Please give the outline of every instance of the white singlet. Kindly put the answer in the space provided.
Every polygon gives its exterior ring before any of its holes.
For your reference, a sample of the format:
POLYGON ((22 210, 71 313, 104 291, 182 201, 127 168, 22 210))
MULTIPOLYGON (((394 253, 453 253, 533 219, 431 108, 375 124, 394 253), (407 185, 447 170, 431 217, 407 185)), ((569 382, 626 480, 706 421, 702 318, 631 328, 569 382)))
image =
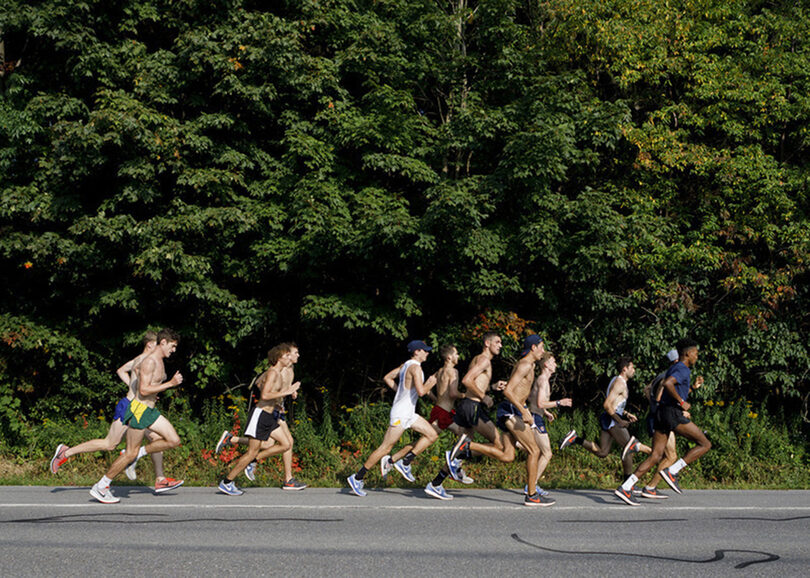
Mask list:
MULTIPOLYGON (((627 402, 627 397, 621 399, 616 406, 614 411, 617 416, 622 416, 626 406, 627 402)), ((610 391, 614 382, 621 376, 615 376, 610 382, 606 392, 606 397, 610 396, 610 391)), ((608 429, 613 427, 617 424, 612 418, 608 429)))
MULTIPOLYGON (((419 396, 413 384, 410 388, 404 388, 406 370, 411 366, 415 364, 420 365, 418 361, 411 359, 404 363, 400 370, 398 380, 398 386, 391 410, 389 424, 392 426, 401 426, 408 430, 417 419, 418 415, 415 410, 417 401, 419 396)), ((422 378, 424 381, 424 375, 422 372, 422 378)))

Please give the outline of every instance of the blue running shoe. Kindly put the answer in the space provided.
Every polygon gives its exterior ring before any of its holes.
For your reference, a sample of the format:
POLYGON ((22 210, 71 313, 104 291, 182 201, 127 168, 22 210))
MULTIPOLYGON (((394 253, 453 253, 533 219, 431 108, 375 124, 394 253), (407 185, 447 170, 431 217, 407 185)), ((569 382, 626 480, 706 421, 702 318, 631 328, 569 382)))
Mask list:
POLYGON ((252 461, 247 466, 244 471, 246 477, 251 481, 255 481, 256 477, 255 472, 257 465, 256 461, 252 461))
POLYGON ((460 469, 461 462, 458 460, 451 459, 452 452, 453 451, 449 450, 445 452, 445 456, 446 464, 448 468, 450 475, 454 480, 459 481, 463 481, 459 471, 460 469))
POLYGON ((364 480, 357 480, 355 474, 352 474, 347 480, 351 491, 356 495, 362 497, 366 496, 368 494, 364 490, 364 480))
POLYGON ((233 481, 227 481, 223 479, 220 482, 218 486, 219 491, 232 496, 238 496, 243 494, 244 492, 236 486, 233 481))
POLYGON ((415 477, 411 474, 411 465, 405 465, 402 460, 398 460, 398 461, 394 463, 394 467, 407 481, 411 482, 415 482, 415 477))
POLYGON ((436 486, 429 482, 425 489, 425 493, 430 496, 442 500, 452 500, 453 496, 448 494, 445 490, 442 485, 436 486))
MULTIPOLYGON (((536 486, 536 492, 541 496, 548 496, 549 494, 550 493, 539 486, 536 486)), ((524 495, 528 495, 528 485, 524 485, 524 495)))

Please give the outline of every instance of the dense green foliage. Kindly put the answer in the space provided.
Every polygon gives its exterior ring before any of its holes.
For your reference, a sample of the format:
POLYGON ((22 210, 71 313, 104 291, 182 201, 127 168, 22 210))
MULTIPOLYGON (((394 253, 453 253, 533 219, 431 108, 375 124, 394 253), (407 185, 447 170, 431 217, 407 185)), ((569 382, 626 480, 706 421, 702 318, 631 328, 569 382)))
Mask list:
MULTIPOLYGON (((640 385, 658 371, 662 352, 687 333, 701 342, 705 396, 761 398, 807 412, 810 359, 808 298, 810 109, 810 13, 801 1, 654 0, 290 0, 270 3, 246 0, 6 0, 0 7, 0 270, 0 434, 13 445, 24 428, 50 415, 107 407, 121 390, 112 370, 137 352, 137 339, 146 327, 173 326, 184 338, 174 362, 188 376, 176 397, 198 412, 206 399, 248 380, 269 344, 292 337, 302 346, 301 381, 330 388, 334 404, 372 393, 381 374, 400 359, 402 341, 414 336, 456 340, 471 354, 480 313, 515 312, 549 340, 562 362, 556 385, 584 404, 595 395, 619 352, 635 355, 640 385)), ((323 415, 322 397, 309 398, 323 415)))
MULTIPOLYGON (((709 400, 694 407, 695 418, 708 432, 714 446, 710 452, 681 473, 681 481, 687 488, 768 488, 773 489, 810 488, 807 449, 798 432, 799 416, 769 415, 753 402, 722 403, 709 400)), ((344 486, 346 477, 356 471, 361 463, 381 442, 391 406, 386 402, 366 402, 337 410, 333 418, 318 423, 301 413, 307 403, 301 399, 290 406, 290 421, 295 437, 293 475, 310 485, 324 487, 344 486)), ((70 445, 106 435, 109 415, 82 414, 72 421, 60 416, 26 432, 28 443, 13 453, 0 454, 0 484, 42 484, 91 485, 117 456, 116 452, 99 452, 77 455, 61 468, 57 479, 49 472, 47 459, 42 459, 41 448, 47 448, 49 456, 57 440, 70 445)), ((223 429, 241 434, 246 420, 245 400, 238 397, 207 400, 198 416, 190 416, 186 409, 173 403, 163 404, 167 416, 176 425, 184 445, 165 453, 166 473, 185 480, 187 485, 214 486, 242 454, 244 447, 230 447, 216 455, 213 448, 223 429)), ((556 449, 567 431, 572 428, 588 439, 599 440, 600 430, 594 411, 579 409, 554 411, 558 417, 548 427, 554 455, 540 482, 546 488, 600 488, 612 490, 623 480, 619 448, 615 446, 607 459, 600 459, 577 445, 561 451, 556 449)), ((523 453, 519 451, 516 461, 508 464, 488 459, 465 461, 465 469, 475 480, 475 487, 521 488, 525 482, 526 468, 523 453)), ((421 488, 434 477, 443 462, 444 452, 455 440, 448 431, 413 462, 417 481, 411 485, 396 473, 383 482, 377 468, 372 468, 367 479, 368 486, 421 488)), ((262 462, 253 485, 241 476, 238 485, 279 486, 284 479, 280 456, 262 462)), ((139 461, 138 484, 152 485, 154 479, 150 459, 139 461)), ((645 444, 650 442, 641 424, 630 428, 645 444)), ((451 490, 467 487, 448 480, 445 485, 451 490)), ((678 439, 680 456, 687 450, 686 440, 678 439)), ((412 431, 404 434, 401 446, 414 439, 412 431)), ((425 418, 429 414, 430 404, 419 404, 425 418)), ((132 484, 121 478, 120 483, 132 484)))

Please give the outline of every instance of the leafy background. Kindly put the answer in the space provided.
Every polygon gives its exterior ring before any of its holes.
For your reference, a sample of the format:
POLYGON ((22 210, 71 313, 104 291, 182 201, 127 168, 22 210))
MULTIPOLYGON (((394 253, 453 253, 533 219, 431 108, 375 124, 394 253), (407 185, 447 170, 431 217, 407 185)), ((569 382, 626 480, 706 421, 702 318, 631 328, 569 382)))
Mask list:
POLYGON ((468 361, 484 324, 508 334, 510 346, 496 372, 505 375, 518 340, 529 330, 543 334, 561 362, 554 389, 594 408, 618 354, 631 353, 638 367, 635 393, 661 369, 663 353, 684 334, 701 342, 702 399, 747 399, 765 403, 806 449, 810 362, 808 331, 810 13, 799 1, 495 0, 290 0, 270 3, 245 0, 5 1, 0 8, 0 375, 0 434, 7 451, 32 446, 29 430, 46 419, 108 409, 121 390, 113 370, 136 353, 144 329, 170 325, 183 335, 180 349, 170 364, 187 375, 182 389, 168 395, 176 406, 198 416, 207 402, 248 383, 271 345, 292 338, 302 347, 299 375, 309 391, 306 410, 320 421, 343 405, 380 397, 380 376, 404 357, 403 343, 412 338, 457 342, 468 361))

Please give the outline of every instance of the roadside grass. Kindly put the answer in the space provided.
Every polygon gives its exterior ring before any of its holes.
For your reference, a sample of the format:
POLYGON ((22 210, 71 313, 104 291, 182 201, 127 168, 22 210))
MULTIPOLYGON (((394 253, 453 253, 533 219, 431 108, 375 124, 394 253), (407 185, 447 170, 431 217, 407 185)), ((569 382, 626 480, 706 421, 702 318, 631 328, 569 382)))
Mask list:
MULTIPOLYGON (((713 445, 712 451, 681 473, 680 482, 687 489, 810 489, 810 473, 807 442, 801 435, 801 422, 781 415, 775 416, 745 400, 733 402, 704 402, 693 407, 693 421, 706 430, 713 445)), ((344 487, 345 480, 380 443, 388 422, 389 403, 361 402, 352 407, 340 407, 317 422, 304 414, 305 401, 299 398, 289 415, 289 425, 295 439, 293 469, 296 477, 313 487, 344 487)), ((46 485, 89 486, 96 482, 117 456, 117 452, 95 452, 72 457, 55 476, 49 472, 49 461, 58 442, 73 445, 107 434, 108 423, 105 416, 80 416, 74 420, 49 420, 28 428, 25 438, 13 447, 0 440, 0 485, 46 485)), ((212 449, 224 429, 240 434, 246 415, 246 399, 222 397, 208 401, 196 417, 181 399, 171 399, 164 412, 178 432, 184 444, 164 454, 165 473, 192 486, 215 486, 243 450, 232 447, 216 456, 212 449)), ((623 479, 619 456, 621 448, 614 447, 607 459, 600 459, 576 445, 560 452, 558 443, 571 428, 590 440, 598 440, 599 430, 595 412, 577 409, 557 412, 558 418, 548 426, 554 456, 539 484, 548 489, 614 489, 623 479)), ((445 487, 453 490, 466 487, 520 489, 525 485, 525 454, 519 451, 515 462, 504 464, 490 459, 470 460, 463 467, 476 482, 470 487, 448 480, 445 487)), ((409 483, 393 472, 383 481, 377 466, 366 477, 367 487, 421 488, 431 481, 444 463, 444 451, 453 444, 453 435, 444 431, 438 440, 414 461, 415 483, 409 483)), ((242 487, 282 485, 283 471, 280 455, 260 463, 255 483, 241 477, 238 482, 242 487)), ((117 485, 154 485, 154 469, 147 457, 138 463, 138 480, 132 482, 122 475, 115 481, 117 485)), ((651 443, 642 422, 631 430, 643 443, 651 443)), ((397 448, 415 439, 413 432, 406 432, 397 448)), ((687 441, 678 438, 679 456, 686 452, 687 441)), ((636 464, 644 458, 637 455, 636 464)))

